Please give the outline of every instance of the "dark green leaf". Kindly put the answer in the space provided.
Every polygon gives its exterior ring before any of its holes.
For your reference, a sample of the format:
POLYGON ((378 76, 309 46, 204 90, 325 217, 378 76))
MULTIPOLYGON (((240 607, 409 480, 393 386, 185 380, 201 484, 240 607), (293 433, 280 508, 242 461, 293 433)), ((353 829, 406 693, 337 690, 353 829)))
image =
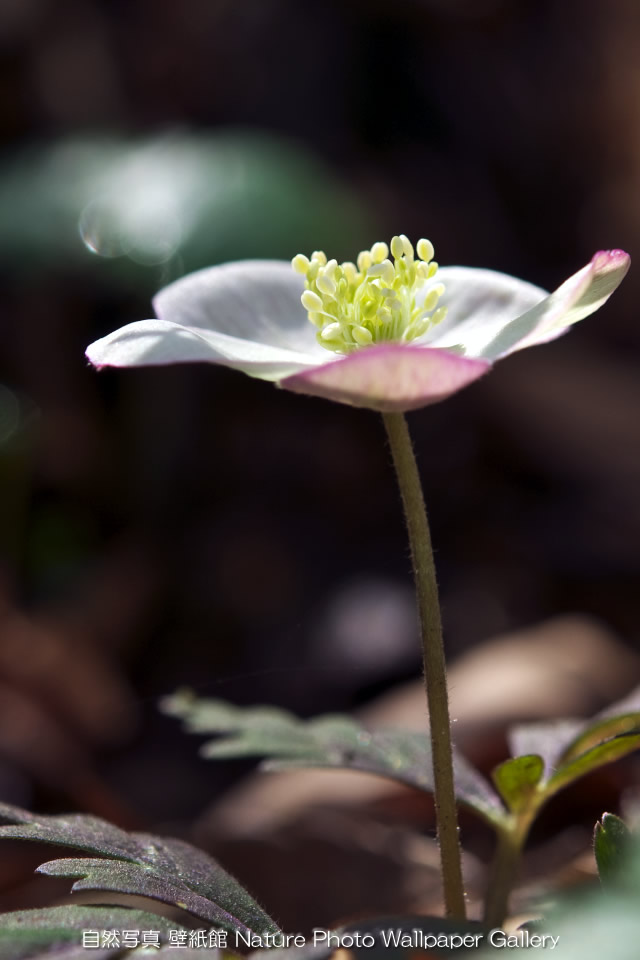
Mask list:
MULTIPOLYGON (((432 793, 433 783, 429 737, 420 733, 395 730, 368 731, 349 717, 330 714, 304 722, 284 711, 269 707, 239 708, 218 700, 199 700, 187 692, 180 692, 162 702, 163 711, 182 718, 188 732, 220 734, 217 738, 204 744, 200 752, 208 758, 267 756, 263 769, 276 770, 305 766, 348 769, 377 774, 432 793)), ((494 826, 504 820, 504 806, 487 781, 458 753, 454 750, 454 770, 458 800, 473 809, 494 826)))
POLYGON ((501 764, 493 770, 492 777, 496 786, 507 806, 512 812, 517 814, 527 809, 532 796, 536 793, 544 772, 544 761, 539 755, 533 754, 510 759, 501 764))
POLYGON ((82 946, 82 931, 127 930, 143 931, 148 930, 160 932, 159 943, 168 942, 169 929, 184 929, 178 923, 148 912, 120 907, 68 905, 0 914, 0 960, 26 960, 30 958, 46 957, 57 960, 86 960, 87 956, 102 960, 107 957, 116 960, 124 954, 129 956, 131 951, 112 948, 88 949, 82 946))
POLYGON ((4 837, 37 841, 70 847, 93 855, 93 859, 54 861, 41 869, 44 873, 86 877, 75 889, 96 889, 140 894, 178 906, 203 919, 214 922, 230 930, 278 931, 278 927, 239 884, 208 855, 181 840, 167 839, 139 833, 127 833, 95 817, 79 815, 55 816, 35 816, 25 811, 6 805, 0 805, 0 819, 17 825, 0 827, 0 839, 4 837), (84 864, 88 869, 75 867, 79 872, 64 873, 64 864, 84 864))
POLYGON ((594 851, 600 879, 605 886, 619 877, 622 869, 628 861, 633 840, 630 832, 623 820, 611 813, 605 813, 595 827, 594 836, 594 851))

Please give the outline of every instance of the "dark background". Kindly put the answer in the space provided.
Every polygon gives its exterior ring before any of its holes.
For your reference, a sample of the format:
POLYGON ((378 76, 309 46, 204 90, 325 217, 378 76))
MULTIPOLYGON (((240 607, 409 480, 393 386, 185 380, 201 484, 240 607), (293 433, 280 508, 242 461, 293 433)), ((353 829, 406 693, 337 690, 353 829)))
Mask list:
MULTIPOLYGON (((286 0, 2 0, 0 7, 0 598, 0 786, 6 800, 41 809, 86 809, 124 824, 180 830, 245 767, 204 764, 173 722, 157 714, 157 698, 181 685, 240 703, 274 702, 304 714, 351 708, 419 671, 406 541, 382 426, 375 414, 285 393, 234 372, 201 366, 95 373, 82 357, 86 344, 127 322, 150 315, 149 297, 169 280, 209 263, 254 256, 287 258, 320 247, 341 260, 397 232, 432 238, 439 261, 500 269, 552 289, 602 248, 621 247, 634 254, 640 216, 640 11, 634 0, 427 0, 303 3, 286 0)), ((452 656, 501 632, 572 610, 596 615, 631 647, 637 645, 640 515, 638 274, 633 271, 605 309, 555 344, 518 354, 457 397, 411 416, 436 542, 448 650, 452 656)))

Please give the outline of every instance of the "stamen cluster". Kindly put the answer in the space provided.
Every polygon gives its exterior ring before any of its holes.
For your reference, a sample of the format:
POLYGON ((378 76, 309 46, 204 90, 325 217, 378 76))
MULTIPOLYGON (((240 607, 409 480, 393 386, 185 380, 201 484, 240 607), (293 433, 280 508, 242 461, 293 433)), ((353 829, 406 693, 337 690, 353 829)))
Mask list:
POLYGON ((419 240, 415 250, 405 234, 392 237, 390 248, 385 242, 378 242, 358 255, 356 263, 328 260, 323 250, 314 252, 310 258, 298 253, 292 260, 293 269, 305 277, 305 290, 300 298, 312 324, 318 328, 317 340, 324 348, 347 355, 359 347, 386 342, 410 342, 420 337, 432 326, 444 319, 446 308, 436 306, 445 289, 443 283, 435 283, 428 290, 420 305, 416 306, 416 295, 427 282, 435 278, 439 265, 433 260, 434 246, 426 239, 419 240))

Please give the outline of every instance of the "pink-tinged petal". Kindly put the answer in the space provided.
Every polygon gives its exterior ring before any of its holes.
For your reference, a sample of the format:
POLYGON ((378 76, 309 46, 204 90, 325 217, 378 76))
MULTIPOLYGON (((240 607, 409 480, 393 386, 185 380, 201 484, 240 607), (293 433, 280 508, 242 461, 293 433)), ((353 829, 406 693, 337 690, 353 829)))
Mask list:
POLYGON ((599 309, 619 285, 629 269, 630 256, 621 250, 597 252, 589 263, 566 281, 555 291, 540 303, 505 326, 481 354, 488 359, 494 360, 520 349, 552 340, 564 333, 570 326, 599 309))
POLYGON ((314 358, 257 341, 246 340, 213 331, 188 327, 165 320, 153 319, 128 324, 90 345, 85 352, 90 362, 97 367, 111 366, 118 367, 162 365, 177 363, 208 362, 228 366, 262 379, 278 380, 315 364, 314 358))
POLYGON ((363 348, 341 359, 308 369, 280 381, 280 386, 295 392, 323 397, 351 405, 385 412, 408 411, 440 401, 482 376, 492 365, 486 360, 459 356, 449 351, 417 346, 394 344, 386 344, 363 348))

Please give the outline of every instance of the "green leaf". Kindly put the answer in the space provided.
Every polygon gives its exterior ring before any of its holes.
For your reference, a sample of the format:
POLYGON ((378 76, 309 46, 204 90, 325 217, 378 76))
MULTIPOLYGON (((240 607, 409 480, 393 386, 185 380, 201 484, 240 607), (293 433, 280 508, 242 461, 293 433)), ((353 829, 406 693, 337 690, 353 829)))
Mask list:
POLYGON ((160 932, 159 943, 167 943, 170 929, 180 930, 185 929, 178 923, 152 913, 123 907, 67 905, 62 906, 0 914, 0 960, 27 960, 27 958, 50 957, 56 960, 86 960, 89 955, 99 960, 109 957, 115 960, 123 955, 130 956, 130 951, 110 948, 88 950, 82 946, 82 930, 133 930, 137 931, 150 930, 160 932))
POLYGON ((584 728, 585 720, 577 720, 567 719, 550 722, 543 722, 518 724, 508 730, 508 739, 510 752, 513 757, 536 754, 543 758, 546 773, 550 774, 556 767, 560 757, 566 748, 584 728))
POLYGON ((597 745, 574 757, 570 751, 568 762, 562 764, 548 780, 545 785, 545 797, 548 798, 572 782, 600 767, 622 758, 640 748, 640 734, 630 734, 615 737, 597 745))
POLYGON ((594 851, 600 879, 604 887, 617 879, 628 861, 633 840, 631 832, 622 819, 611 813, 605 813, 596 824, 594 834, 594 851))
MULTIPOLYGON (((264 756, 268 758, 262 769, 279 770, 303 766, 358 770, 390 778, 424 791, 433 792, 433 783, 430 744, 427 736, 420 733, 397 730, 369 731, 349 717, 328 714, 305 722, 284 711, 269 707, 239 708, 219 700, 199 700, 189 692, 181 691, 162 701, 161 708, 167 713, 181 718, 190 733, 218 733, 217 739, 206 742, 201 749, 202 756, 215 759, 246 756, 264 756)), ((505 817, 504 808, 498 796, 481 774, 454 750, 454 775, 458 800, 474 810, 493 826, 501 825, 505 817)))
POLYGON ((74 889, 102 890, 146 896, 178 907, 202 919, 229 930, 278 932, 278 927, 250 896, 243 887, 214 860, 203 852, 182 841, 139 833, 127 833, 99 818, 83 815, 37 816, 3 803, 0 807, 0 819, 13 825, 0 827, 0 837, 38 841, 73 848, 93 855, 91 859, 71 859, 52 861, 40 867, 40 872, 51 875, 81 877, 74 889))
POLYGON ((603 742, 617 737, 636 733, 640 734, 640 713, 635 712, 619 715, 609 716, 598 718, 587 725, 566 747, 559 758, 559 762, 563 764, 583 754, 595 746, 603 742))
POLYGON ((545 779, 541 779, 537 794, 540 803, 544 801, 569 784, 603 765, 613 762, 640 748, 640 686, 622 700, 612 705, 590 720, 564 720, 548 723, 518 725, 509 732, 510 747, 513 753, 539 754, 542 758, 546 774, 545 779))
POLYGON ((507 760, 494 769, 492 773, 493 780, 500 794, 508 807, 512 812, 517 814, 527 809, 533 795, 537 793, 538 788, 544 773, 544 762, 541 756, 535 754, 517 757, 507 760))

